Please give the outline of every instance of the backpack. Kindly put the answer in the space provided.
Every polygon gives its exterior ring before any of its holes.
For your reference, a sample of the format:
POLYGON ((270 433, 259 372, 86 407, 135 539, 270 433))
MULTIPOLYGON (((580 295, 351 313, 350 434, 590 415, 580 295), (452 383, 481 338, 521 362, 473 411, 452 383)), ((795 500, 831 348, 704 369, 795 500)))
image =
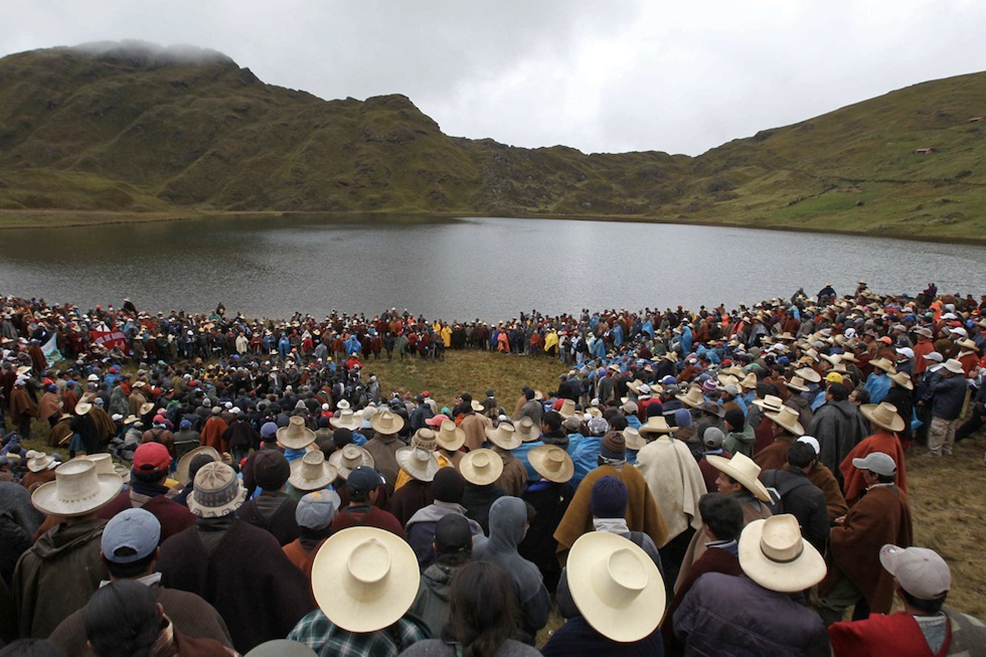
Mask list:
POLYGON ((767 489, 772 501, 768 503, 764 503, 773 515, 785 514, 784 505, 784 497, 792 491, 800 487, 811 484, 811 481, 804 477, 794 477, 778 485, 777 478, 778 470, 769 470, 762 473, 761 480, 767 489))

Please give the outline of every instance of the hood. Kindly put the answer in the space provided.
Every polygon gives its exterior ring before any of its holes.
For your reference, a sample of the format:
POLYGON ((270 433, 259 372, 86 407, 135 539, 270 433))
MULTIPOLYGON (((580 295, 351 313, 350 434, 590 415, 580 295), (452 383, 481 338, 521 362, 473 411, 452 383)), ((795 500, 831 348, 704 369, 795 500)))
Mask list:
POLYGON ((516 552, 518 546, 525 534, 527 519, 527 507, 524 501, 516 497, 505 496, 497 499, 490 508, 489 517, 490 536, 488 549, 497 552, 516 552))
POLYGON ((435 563, 431 565, 422 573, 421 578, 422 585, 442 600, 447 602, 449 598, 449 591, 451 579, 457 570, 457 568, 452 567, 435 563))
POLYGON ((858 413, 857 407, 853 403, 848 400, 837 401, 829 402, 828 405, 838 410, 844 417, 851 417, 858 413))
POLYGON ((742 443, 746 443, 750 444, 754 443, 756 437, 753 427, 746 423, 742 432, 738 432, 734 431, 729 433, 729 436, 742 443))
POLYGON ((42 535, 35 544, 34 548, 36 555, 45 560, 52 560, 101 535, 107 520, 94 519, 81 522, 73 526, 60 525, 42 535))

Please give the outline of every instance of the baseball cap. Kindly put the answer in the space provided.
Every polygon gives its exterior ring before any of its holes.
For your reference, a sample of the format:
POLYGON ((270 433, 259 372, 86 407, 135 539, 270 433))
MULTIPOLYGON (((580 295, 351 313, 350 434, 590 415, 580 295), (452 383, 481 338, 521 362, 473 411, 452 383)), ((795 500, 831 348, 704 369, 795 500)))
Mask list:
POLYGON ((829 372, 825 377, 825 381, 832 383, 840 383, 840 384, 844 382, 844 377, 837 372, 829 372))
POLYGON ((820 445, 818 441, 815 437, 808 435, 804 435, 798 438, 797 442, 801 442, 810 445, 814 449, 816 456, 820 454, 820 445))
POLYGON ((908 358, 913 358, 915 354, 913 350, 909 347, 902 347, 894 350, 899 354, 908 358))
POLYGON ((298 502, 295 514, 298 526, 313 530, 319 530, 329 526, 341 505, 339 494, 332 490, 321 490, 304 495, 298 502))
POLYGON ((923 355, 923 358, 926 360, 933 361, 939 363, 943 362, 943 358, 942 354, 936 351, 933 351, 923 355))
POLYGON ((167 447, 160 443, 150 442, 139 445, 135 451, 133 457, 133 470, 148 473, 154 471, 162 471, 166 472, 170 467, 171 457, 167 447))
POLYGON ((896 473, 897 467, 892 457, 885 453, 879 452, 873 452, 862 458, 853 458, 852 461, 853 466, 861 470, 866 470, 882 476, 891 476, 896 473))
POLYGON ((934 550, 916 547, 902 548, 888 543, 881 548, 879 557, 882 565, 897 581, 906 592, 920 600, 933 600, 939 598, 950 590, 951 579, 949 566, 934 550))
POLYGON ((352 471, 347 479, 347 485, 351 486, 354 492, 366 494, 374 490, 380 485, 386 483, 385 480, 379 472, 368 466, 359 466, 352 471))
POLYGON ((434 543, 439 554, 445 554, 470 551, 472 546, 472 534, 469 522, 465 516, 455 513, 450 513, 439 519, 436 526, 434 543))
POLYGON ((160 540, 161 526, 157 518, 148 511, 140 508, 133 508, 122 511, 113 517, 104 527, 100 544, 102 553, 107 560, 119 564, 131 563, 145 558, 156 549, 160 540))

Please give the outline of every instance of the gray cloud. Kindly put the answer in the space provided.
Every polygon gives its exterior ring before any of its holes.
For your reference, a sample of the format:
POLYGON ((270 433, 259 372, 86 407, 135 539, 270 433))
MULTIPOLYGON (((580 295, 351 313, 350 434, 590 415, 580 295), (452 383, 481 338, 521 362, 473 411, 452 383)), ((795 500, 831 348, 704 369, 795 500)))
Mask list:
POLYGON ((177 0, 169 3, 35 0, 6 7, 0 30, 0 55, 35 48, 135 38, 167 46, 183 44, 222 52, 269 83, 308 91, 326 99, 403 92, 453 136, 484 137, 528 147, 564 144, 586 151, 661 150, 697 154, 727 141, 800 120, 907 85, 984 68, 981 37, 986 27, 986 5, 966 0, 945 3, 921 0, 794 3, 781 0, 715 1, 686 4, 624 0, 606 3, 584 0, 531 2, 520 0, 458 2, 447 0, 341 2, 230 0, 177 0))

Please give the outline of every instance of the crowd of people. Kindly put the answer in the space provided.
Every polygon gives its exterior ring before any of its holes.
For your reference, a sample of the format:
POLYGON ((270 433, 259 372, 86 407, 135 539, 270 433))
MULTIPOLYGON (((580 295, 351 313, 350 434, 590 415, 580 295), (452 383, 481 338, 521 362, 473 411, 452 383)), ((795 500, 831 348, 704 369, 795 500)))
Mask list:
POLYGON ((727 309, 615 311, 549 316, 533 311, 501 324, 432 321, 392 309, 373 318, 334 313, 322 320, 298 315, 282 323, 228 316, 222 305, 209 315, 141 312, 127 299, 120 309, 47 305, 43 300, 2 297, 0 380, 0 640, 10 644, 0 655, 665 655, 974 655, 985 651, 983 622, 943 606, 952 584, 949 566, 935 551, 914 545, 906 461, 955 458, 954 443, 974 437, 986 421, 986 297, 941 295, 933 285, 915 297, 875 295, 862 280, 854 293, 840 296, 831 289, 727 309), (556 358, 562 371, 554 390, 476 390, 438 401, 426 391, 390 390, 370 372, 373 359, 440 358, 467 347, 556 358), (563 620, 546 630, 553 609, 563 620))

